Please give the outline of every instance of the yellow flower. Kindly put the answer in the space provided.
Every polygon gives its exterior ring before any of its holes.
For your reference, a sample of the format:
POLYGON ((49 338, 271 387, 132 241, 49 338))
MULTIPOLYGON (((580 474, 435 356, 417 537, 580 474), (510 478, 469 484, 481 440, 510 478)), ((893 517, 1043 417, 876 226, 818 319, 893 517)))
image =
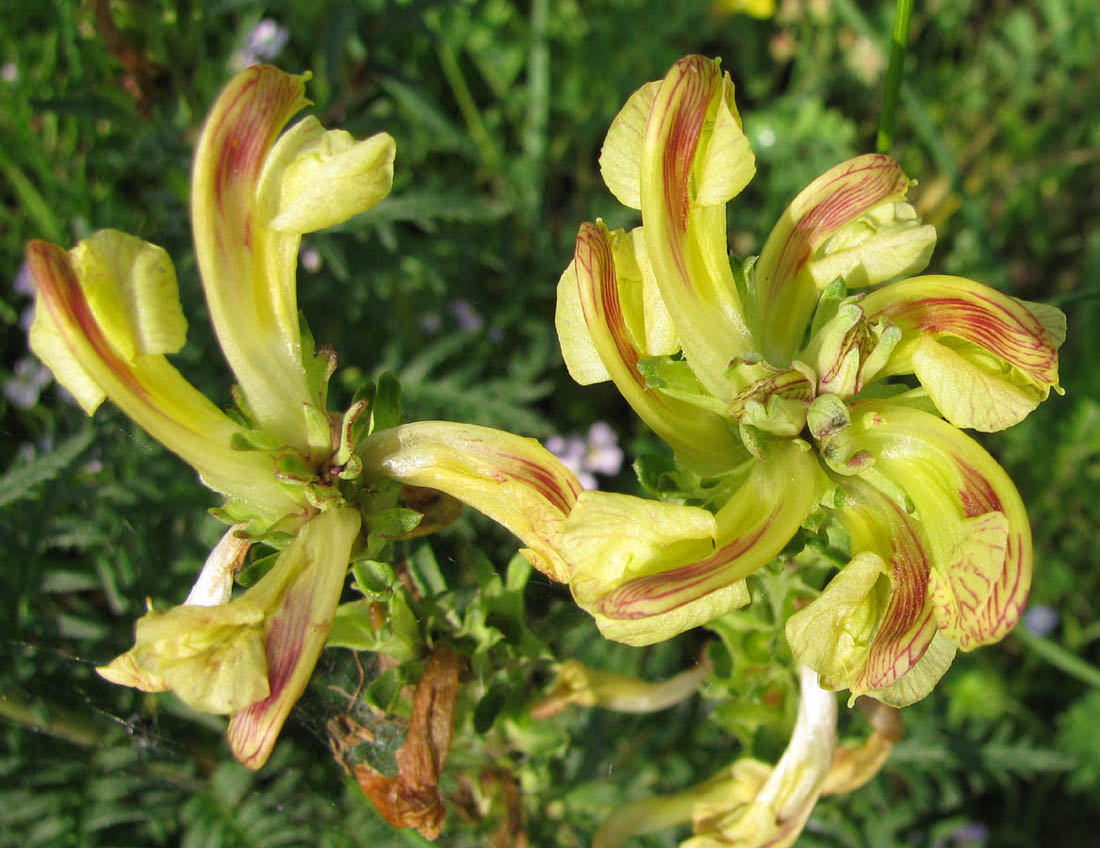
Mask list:
POLYGON ((774 766, 751 758, 740 758, 710 780, 672 796, 646 799, 619 807, 603 823, 594 840, 594 848, 617 848, 632 836, 652 832, 683 822, 691 822, 694 835, 680 844, 684 848, 785 848, 795 843, 828 780, 833 767, 836 748, 837 705, 835 696, 819 687, 815 673, 804 667, 801 671, 801 698, 796 723, 786 750, 774 766))
POLYGON ((568 372, 582 385, 611 380, 646 424, 673 449, 676 461, 665 470, 675 483, 665 502, 579 489, 576 478, 535 443, 480 428, 426 421, 382 433, 363 444, 364 464, 403 482, 441 489, 489 514, 523 538, 534 566, 567 584, 607 637, 633 644, 652 644, 748 603, 744 579, 782 552, 808 517, 820 527, 822 509, 833 509, 853 537, 853 566, 787 629, 795 654, 821 673, 827 685, 872 693, 890 703, 913 701, 928 691, 959 646, 965 650, 1000 638, 1016 622, 1030 582, 1030 535, 1018 493, 989 455, 954 427, 997 429, 1019 421, 1057 386, 1057 348, 1064 338, 1064 317, 1057 309, 1016 300, 968 279, 928 276, 894 281, 925 268, 936 237, 905 201, 909 180, 889 156, 862 155, 828 170, 794 198, 755 260, 731 262, 727 250, 725 205, 752 179, 756 165, 735 104, 732 82, 715 61, 692 55, 677 62, 664 79, 640 87, 612 123, 599 160, 605 183, 622 204, 641 211, 642 227, 611 232, 602 222, 581 224, 573 259, 558 283, 556 326, 568 372), (922 387, 911 391, 883 380, 914 373, 922 387))
POLYGON ((1030 584, 1030 535, 1020 496, 996 463, 956 426, 993 431, 1018 422, 1057 386, 1057 349, 1064 337, 1064 316, 1054 308, 1022 302, 968 279, 937 276, 909 277, 927 266, 936 237, 905 201, 909 180, 892 158, 867 154, 837 165, 807 186, 782 214, 757 260, 729 261, 724 206, 751 179, 756 167, 734 103, 732 82, 714 61, 691 55, 631 96, 610 129, 599 161, 607 187, 623 204, 641 210, 641 228, 611 232, 600 222, 581 225, 573 261, 558 284, 557 328, 568 370, 583 385, 611 379, 645 423, 675 451, 680 484, 666 505, 609 495, 580 501, 564 522, 558 542, 574 593, 608 636, 635 643, 656 642, 742 604, 732 586, 780 552, 810 513, 830 508, 852 537, 852 562, 811 606, 792 618, 786 632, 797 658, 821 673, 824 685, 906 704, 926 694, 959 647, 965 650, 1000 639, 1017 620, 1030 584), (884 384, 885 378, 914 374, 921 388, 884 384), (595 546, 601 527, 623 541, 595 546))

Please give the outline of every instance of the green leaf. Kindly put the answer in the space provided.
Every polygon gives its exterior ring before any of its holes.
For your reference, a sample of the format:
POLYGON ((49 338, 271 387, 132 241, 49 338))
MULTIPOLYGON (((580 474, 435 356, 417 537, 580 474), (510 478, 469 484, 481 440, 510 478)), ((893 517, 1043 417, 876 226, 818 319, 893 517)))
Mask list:
POLYGON ((353 563, 351 567, 354 578, 353 588, 375 599, 379 599, 389 594, 396 579, 392 566, 387 563, 374 560, 362 560, 353 563))
POLYGON ((490 688, 488 692, 478 703, 474 712, 474 729, 476 734, 484 734, 491 730, 506 702, 509 691, 509 686, 497 680, 490 688))
POLYGON ((93 431, 92 427, 87 427, 79 433, 63 441, 51 452, 8 470, 0 479, 0 507, 34 496, 37 487, 43 483, 53 479, 72 465, 92 441, 93 431))
POLYGON ((421 513, 415 510, 406 508, 393 508, 376 512, 367 516, 366 522, 371 533, 377 533, 386 538, 395 538, 411 531, 419 525, 423 517, 421 513))
POLYGON ((372 433, 399 425, 401 420, 400 397, 400 385, 396 377, 390 372, 384 372, 378 379, 374 403, 371 411, 372 419, 372 433))
POLYGON ((433 551, 429 545, 423 544, 417 548, 409 562, 410 573, 421 592, 425 597, 432 597, 446 592, 448 588, 447 582, 439 566, 433 551))

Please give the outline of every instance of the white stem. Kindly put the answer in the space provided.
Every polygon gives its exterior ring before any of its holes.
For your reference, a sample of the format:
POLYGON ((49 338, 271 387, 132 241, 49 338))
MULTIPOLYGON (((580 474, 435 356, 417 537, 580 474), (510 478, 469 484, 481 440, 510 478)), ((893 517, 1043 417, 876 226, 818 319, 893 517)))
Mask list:
POLYGON ((246 525, 240 524, 232 527, 227 531, 211 551, 197 579, 183 605, 202 606, 214 606, 227 603, 231 595, 234 574, 242 562, 252 543, 239 535, 246 525))
POLYGON ((812 807, 831 764, 836 744, 837 710, 836 694, 820 688, 817 673, 803 665, 800 670, 801 699, 796 724, 787 748, 757 797, 757 802, 771 806, 780 822, 801 811, 807 804, 812 807))

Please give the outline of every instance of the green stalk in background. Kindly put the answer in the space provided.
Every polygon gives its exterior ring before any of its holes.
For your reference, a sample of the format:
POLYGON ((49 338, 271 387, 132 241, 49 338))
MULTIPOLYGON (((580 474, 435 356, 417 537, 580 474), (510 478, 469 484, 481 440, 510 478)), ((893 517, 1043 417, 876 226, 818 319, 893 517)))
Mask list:
POLYGON ((890 153, 896 124, 896 113, 906 53, 913 6, 913 0, 898 0, 891 43, 890 55, 883 98, 883 107, 878 130, 876 145, 877 152, 885 154, 890 153))

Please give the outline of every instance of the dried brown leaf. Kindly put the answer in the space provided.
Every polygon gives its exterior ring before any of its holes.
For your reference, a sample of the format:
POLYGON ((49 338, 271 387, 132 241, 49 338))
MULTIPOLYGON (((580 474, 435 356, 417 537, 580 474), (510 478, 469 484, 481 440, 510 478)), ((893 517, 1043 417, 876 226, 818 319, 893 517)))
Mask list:
POLYGON ((374 804, 383 817, 395 828, 414 827, 427 839, 434 840, 440 832, 445 816, 445 810, 438 786, 438 779, 449 752, 452 737, 461 659, 451 649, 441 645, 435 650, 415 690, 411 717, 405 741, 395 756, 399 773, 393 778, 378 773, 365 762, 355 766, 354 773, 363 792, 374 804))

